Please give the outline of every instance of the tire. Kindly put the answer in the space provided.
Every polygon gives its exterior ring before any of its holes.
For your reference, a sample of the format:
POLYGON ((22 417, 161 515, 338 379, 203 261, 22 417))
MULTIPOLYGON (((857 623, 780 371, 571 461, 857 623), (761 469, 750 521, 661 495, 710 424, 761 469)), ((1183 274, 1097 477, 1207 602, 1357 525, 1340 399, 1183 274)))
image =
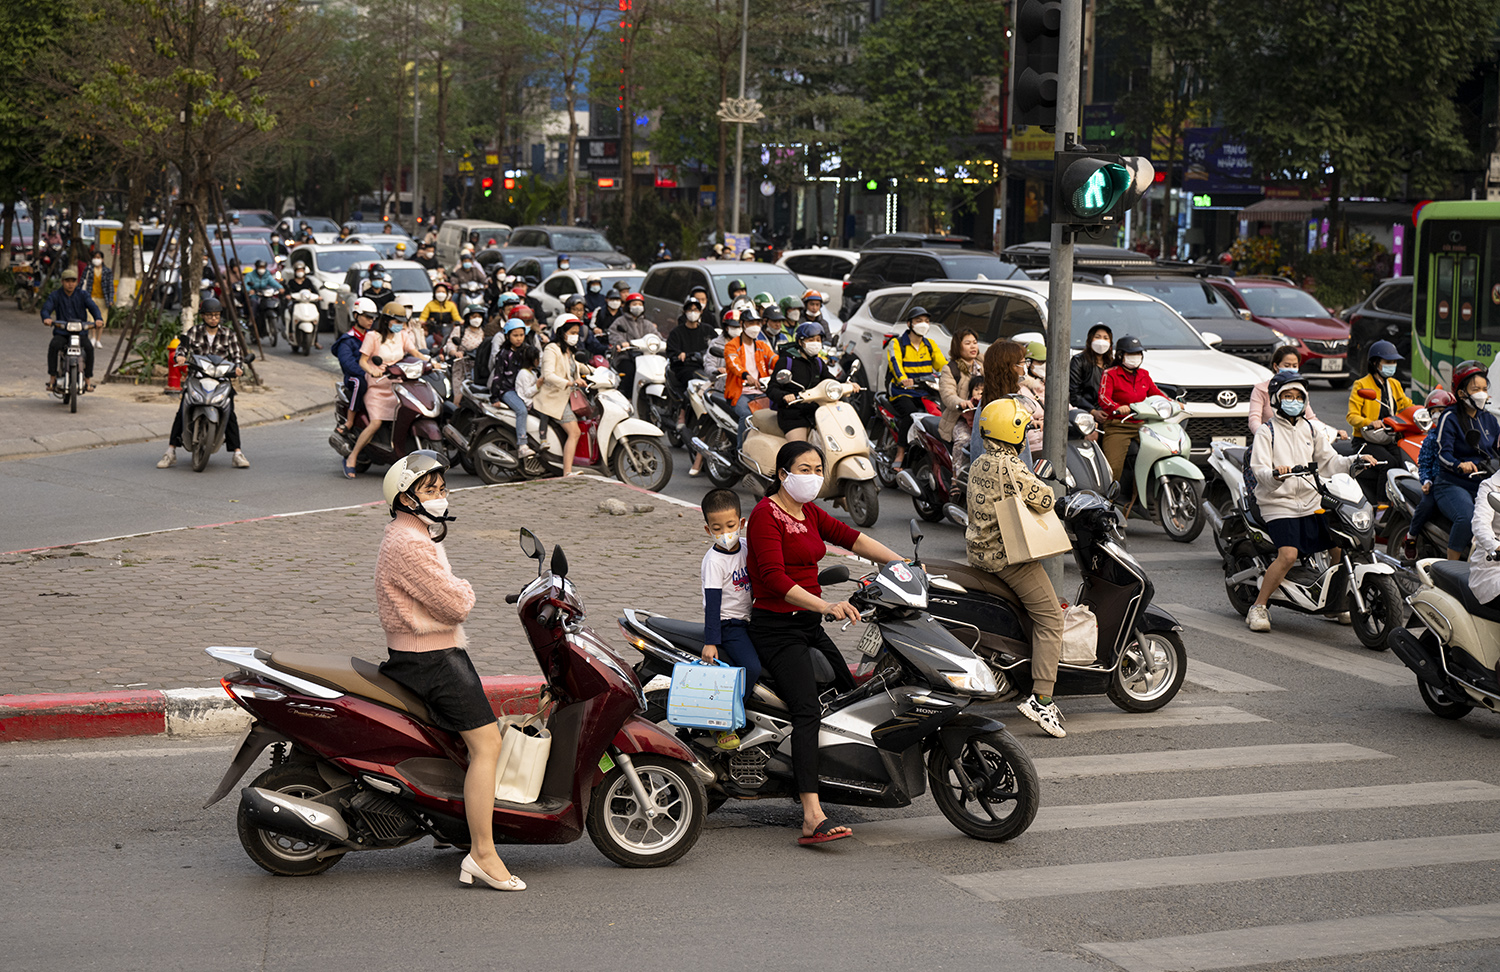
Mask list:
POLYGON ((411 435, 411 448, 408 453, 425 450, 438 452, 441 455, 446 453, 436 447, 441 443, 435 443, 414 432, 411 435))
POLYGON ((673 462, 671 454, 660 440, 644 436, 630 436, 617 445, 611 458, 611 466, 615 476, 622 482, 653 492, 659 492, 670 481, 673 470, 673 462))
POLYGON ((273 349, 277 346, 279 338, 278 320, 272 319, 267 329, 269 332, 269 344, 273 349))
POLYGON ((1405 515, 1396 515, 1385 525, 1387 540, 1384 551, 1390 556, 1399 560, 1405 561, 1404 540, 1410 524, 1405 515))
POLYGON ((81 387, 79 369, 77 362, 69 362, 67 378, 67 397, 71 413, 76 413, 81 392, 81 387))
MULTIPOLYGON (((710 481, 718 488, 732 489, 740 483, 744 474, 734 467, 726 469, 706 455, 704 461, 704 468, 710 481)), ((734 441, 726 430, 714 423, 709 423, 714 426, 704 440, 714 451, 722 453, 734 446, 734 441)))
POLYGON ((1164 530, 1170 539, 1182 543, 1190 543, 1200 535, 1204 526, 1205 518, 1202 510, 1201 485, 1199 481, 1171 475, 1159 489, 1156 500, 1157 512, 1164 530), (1178 512, 1169 515, 1169 501, 1175 498, 1178 512))
POLYGON ((896 445, 893 431, 878 413, 870 421, 871 428, 868 434, 871 459, 875 466, 877 479, 883 488, 891 488, 895 486, 895 474, 893 464, 896 445))
POLYGON ((972 838, 995 842, 1008 841, 1022 834, 1031 825, 1039 806, 1039 787, 1034 765, 1017 740, 1006 730, 975 734, 964 741, 961 766, 972 781, 979 783, 982 778, 998 776, 985 790, 1003 787, 1000 793, 966 799, 952 771, 948 755, 940 742, 934 738, 928 760, 929 781, 933 797, 943 815, 961 832, 972 838), (1012 804, 1008 813, 999 814, 1004 804, 1012 804))
POLYGON ((486 485, 494 485, 512 481, 517 472, 481 458, 480 447, 497 441, 509 448, 511 444, 499 427, 493 427, 481 434, 473 444, 471 450, 475 475, 486 485))
POLYGON ((922 491, 922 496, 912 496, 913 505, 918 515, 927 522, 940 522, 945 516, 942 503, 936 499, 936 481, 930 457, 924 457, 917 468, 913 469, 913 475, 922 491))
POLYGON ((1255 589, 1246 584, 1232 585, 1228 583, 1228 577, 1233 573, 1237 573, 1241 570, 1248 568, 1252 564, 1246 559, 1242 558, 1231 568, 1226 568, 1225 583, 1226 594, 1232 607, 1244 618, 1255 601, 1258 594, 1258 583, 1255 589))
POLYGON ((607 773, 593 791, 587 818, 587 827, 591 840, 604 856, 623 867, 650 868, 670 865, 690 851, 701 834, 707 811, 707 798, 702 784, 680 761, 652 754, 635 754, 632 761, 648 795, 663 813, 653 820, 645 819, 622 767, 617 765, 607 773))
POLYGON ((1437 689, 1418 678, 1418 689, 1420 696, 1431 712, 1441 718, 1453 720, 1461 719, 1473 709, 1473 705, 1466 700, 1460 700, 1447 691, 1437 689))
POLYGON ((298 350, 305 356, 310 357, 314 337, 313 333, 298 331, 298 350))
POLYGON ((1122 710, 1136 713, 1156 711, 1170 702, 1182 687, 1187 667, 1187 657, 1181 637, 1175 632, 1153 632, 1143 634, 1127 647, 1111 679, 1107 692, 1111 701, 1122 710))
MULTIPOLYGON (((264 870, 279 876, 308 876, 325 872, 343 859, 342 854, 319 860, 315 855, 327 847, 327 843, 311 844, 293 837, 271 833, 252 826, 242 807, 237 814, 237 828, 241 843, 249 857, 264 870)), ((260 775, 249 785, 308 799, 315 799, 328 791, 329 787, 313 765, 302 763, 273 767, 260 775)))
POLYGON ((200 415, 194 421, 194 429, 192 455, 192 464, 194 472, 202 472, 208 464, 213 446, 207 417, 200 415))
POLYGON ((1388 649, 1387 638, 1391 631, 1402 626, 1402 600, 1396 583, 1389 574, 1370 574, 1360 585, 1360 594, 1367 606, 1367 612, 1351 611, 1352 627, 1362 646, 1375 651, 1383 651, 1388 649))
POLYGON ((856 525, 866 527, 874 525, 879 518, 879 488, 875 480, 851 480, 845 486, 844 494, 846 507, 856 525))

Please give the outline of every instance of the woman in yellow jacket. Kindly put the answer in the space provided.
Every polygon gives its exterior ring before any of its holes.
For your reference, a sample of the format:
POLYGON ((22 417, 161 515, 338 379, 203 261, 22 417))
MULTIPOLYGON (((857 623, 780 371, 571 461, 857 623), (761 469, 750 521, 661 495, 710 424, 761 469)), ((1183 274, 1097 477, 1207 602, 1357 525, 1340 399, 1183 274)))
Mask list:
MULTIPOLYGON (((1395 439, 1384 421, 1413 404, 1394 376, 1401 355, 1390 341, 1377 341, 1370 347, 1366 375, 1356 381, 1350 391, 1347 419, 1359 446, 1363 445, 1365 454, 1385 463, 1399 466, 1403 461, 1399 453, 1389 447, 1395 439), (1376 392, 1376 398, 1368 398, 1359 394, 1363 390, 1376 392)), ((1366 475, 1383 475, 1367 471, 1366 475)))
POLYGON ((434 287, 433 298, 423 308, 420 313, 420 319, 427 336, 429 349, 439 349, 447 336, 449 327, 460 320, 460 313, 456 304, 450 299, 447 284, 439 283, 434 287))

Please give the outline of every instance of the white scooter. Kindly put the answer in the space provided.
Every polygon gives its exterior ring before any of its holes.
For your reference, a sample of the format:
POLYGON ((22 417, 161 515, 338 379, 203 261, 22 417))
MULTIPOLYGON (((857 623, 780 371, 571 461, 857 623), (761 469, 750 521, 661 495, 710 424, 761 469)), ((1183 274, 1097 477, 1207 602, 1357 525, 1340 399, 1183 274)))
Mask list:
POLYGON ((635 368, 633 388, 628 389, 629 401, 642 419, 664 429, 675 427, 675 417, 667 400, 666 381, 668 361, 665 355, 666 341, 653 334, 649 334, 630 342, 635 368))
POLYGON ((291 295, 291 313, 286 319, 286 336, 290 349, 295 353, 310 355, 321 315, 318 294, 308 290, 300 290, 291 295))

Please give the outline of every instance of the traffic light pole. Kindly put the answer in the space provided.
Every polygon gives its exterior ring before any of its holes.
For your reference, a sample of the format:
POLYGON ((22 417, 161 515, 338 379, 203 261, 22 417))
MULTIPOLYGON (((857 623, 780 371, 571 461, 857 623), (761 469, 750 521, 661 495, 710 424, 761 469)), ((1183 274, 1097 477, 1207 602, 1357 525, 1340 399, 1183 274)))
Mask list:
MULTIPOLYGON (((1073 283, 1074 251, 1072 230, 1060 221, 1062 214, 1054 212, 1051 233, 1047 333, 1047 380, 1044 406, 1043 453, 1060 480, 1066 469, 1067 412, 1069 363, 1071 356, 1071 306, 1073 283)), ((1078 130, 1082 39, 1082 0, 1062 0, 1057 83, 1055 151, 1061 152, 1072 146, 1078 130)), ((1063 558, 1053 557, 1043 561, 1055 590, 1062 594, 1063 558)))

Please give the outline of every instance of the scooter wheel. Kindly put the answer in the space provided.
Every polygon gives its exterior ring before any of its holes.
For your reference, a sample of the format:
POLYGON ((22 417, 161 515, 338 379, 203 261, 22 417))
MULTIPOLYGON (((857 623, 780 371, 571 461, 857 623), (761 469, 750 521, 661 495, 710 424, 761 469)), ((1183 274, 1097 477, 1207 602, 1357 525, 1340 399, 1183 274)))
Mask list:
POLYGON ((962 833, 976 839, 997 842, 1012 840, 1029 828, 1039 807, 1039 785, 1034 764, 1017 740, 1007 730, 974 734, 963 742, 959 759, 965 776, 974 784, 977 792, 967 795, 945 747, 933 737, 928 759, 928 774, 933 797, 943 815, 962 833))
POLYGON ((1471 704, 1452 693, 1432 687, 1425 681, 1418 679, 1418 689, 1423 701, 1434 714, 1445 719, 1455 720, 1465 717, 1474 708, 1471 704))
POLYGON ((1187 656, 1181 637, 1175 632, 1153 632, 1143 634, 1125 648, 1119 664, 1112 676, 1107 692, 1109 698, 1119 708, 1128 712, 1152 712, 1165 706, 1175 697, 1184 681, 1187 668, 1187 656))
POLYGON ((1389 633, 1402 625, 1402 600, 1396 582, 1389 574, 1371 574, 1366 576, 1360 587, 1360 594, 1366 605, 1366 611, 1351 610, 1351 623, 1357 638, 1364 647, 1377 651, 1388 650, 1387 640, 1389 633))
MULTIPOLYGON (((237 829, 243 847, 252 861, 265 870, 278 876, 309 876, 327 871, 343 859, 342 854, 320 859, 316 856, 329 847, 329 843, 313 843, 300 838, 274 833, 255 827, 241 807, 237 815, 237 829)), ((330 788, 313 765, 298 763, 274 767, 261 774, 249 785, 307 799, 318 799, 330 788)))
POLYGON ((707 811, 703 786, 682 761, 653 754, 634 754, 631 761, 657 814, 648 818, 620 764, 607 772, 592 794, 586 823, 592 841, 604 856, 623 867, 650 868, 671 865, 691 850, 700 836, 707 811))

